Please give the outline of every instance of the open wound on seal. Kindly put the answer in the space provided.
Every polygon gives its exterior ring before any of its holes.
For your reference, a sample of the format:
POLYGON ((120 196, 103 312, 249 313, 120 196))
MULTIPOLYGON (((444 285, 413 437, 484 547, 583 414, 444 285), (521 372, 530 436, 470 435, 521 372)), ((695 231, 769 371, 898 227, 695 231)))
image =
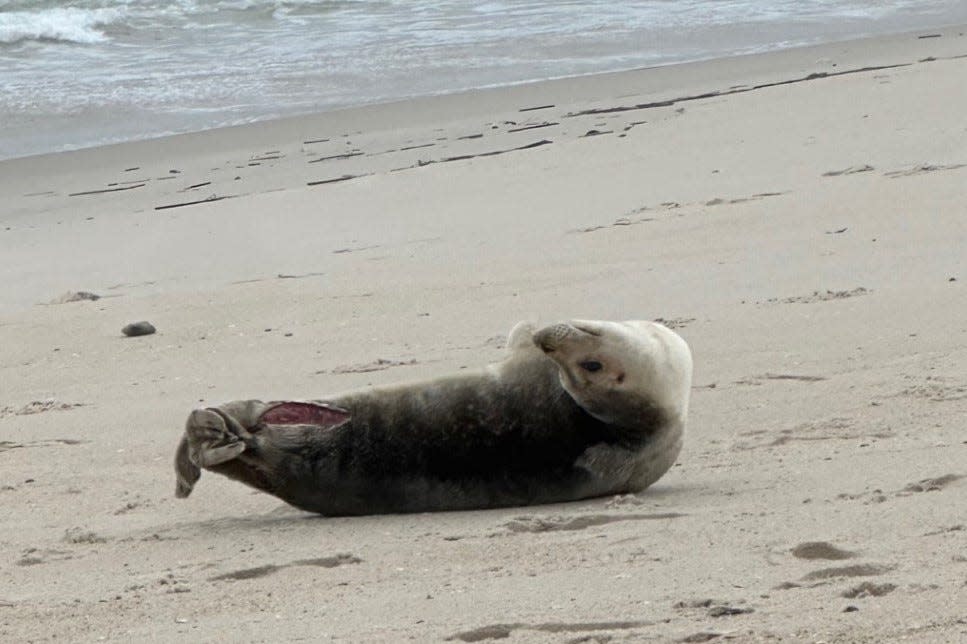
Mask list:
POLYGON ((300 402, 282 402, 270 408, 259 417, 259 422, 274 425, 313 425, 328 429, 335 427, 349 420, 350 414, 347 410, 324 404, 300 402))

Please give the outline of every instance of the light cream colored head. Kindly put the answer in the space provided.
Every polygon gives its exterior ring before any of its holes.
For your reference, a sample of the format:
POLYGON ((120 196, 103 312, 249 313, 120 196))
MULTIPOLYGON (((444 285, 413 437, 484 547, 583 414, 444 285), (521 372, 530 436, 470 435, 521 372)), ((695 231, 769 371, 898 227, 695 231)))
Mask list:
POLYGON ((659 409, 671 419, 684 421, 688 410, 692 370, 691 352, 684 340, 665 326, 647 321, 631 321, 621 322, 575 320, 543 328, 534 334, 534 343, 559 365, 561 383, 574 400, 592 415, 605 422, 627 426, 636 425, 648 406, 659 409))

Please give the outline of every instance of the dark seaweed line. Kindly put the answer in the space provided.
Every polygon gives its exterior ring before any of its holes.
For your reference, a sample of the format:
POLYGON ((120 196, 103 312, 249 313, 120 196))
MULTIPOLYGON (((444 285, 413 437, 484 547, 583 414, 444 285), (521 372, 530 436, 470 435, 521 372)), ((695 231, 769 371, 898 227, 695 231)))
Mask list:
POLYGON ((750 87, 733 89, 721 91, 713 91, 666 100, 633 105, 604 108, 594 108, 565 114, 563 118, 592 115, 615 113, 672 106, 681 103, 750 92, 775 87, 852 74, 898 68, 910 66, 915 63, 902 63, 890 65, 873 66, 835 72, 819 72, 810 74, 804 77, 787 80, 761 84, 750 87))
POLYGON ((362 156, 364 153, 360 151, 355 151, 347 153, 341 154, 322 157, 314 159, 308 161, 308 163, 317 163, 330 160, 337 160, 346 159, 358 156, 362 156))
POLYGON ((99 194, 124 191, 131 190, 137 188, 143 187, 146 183, 138 183, 140 184, 104 189, 100 189, 71 193, 67 196, 79 196, 99 194))
POLYGON ((227 195, 225 196, 214 196, 203 199, 185 202, 156 206, 153 210, 163 210, 189 206, 213 202, 231 198, 236 195, 227 195))
POLYGON ((428 165, 458 161, 468 160, 480 157, 487 157, 500 155, 512 152, 527 150, 539 147, 553 143, 553 141, 547 139, 543 139, 523 146, 508 149, 496 150, 488 152, 447 157, 437 160, 419 161, 414 165, 407 166, 391 169, 390 172, 399 172, 423 167, 428 165))
MULTIPOLYGON (((438 162, 448 162, 464 160, 482 157, 486 157, 495 156, 511 152, 527 150, 553 143, 553 141, 546 139, 545 139, 518 147, 508 149, 498 150, 476 154, 463 155, 443 158, 438 162)), ((430 161, 429 163, 434 163, 434 161, 430 161)))
POLYGON ((320 185, 336 183, 346 181, 357 178, 365 176, 370 176, 367 174, 363 174, 359 175, 343 175, 339 177, 328 179, 307 182, 306 186, 316 186, 320 185))

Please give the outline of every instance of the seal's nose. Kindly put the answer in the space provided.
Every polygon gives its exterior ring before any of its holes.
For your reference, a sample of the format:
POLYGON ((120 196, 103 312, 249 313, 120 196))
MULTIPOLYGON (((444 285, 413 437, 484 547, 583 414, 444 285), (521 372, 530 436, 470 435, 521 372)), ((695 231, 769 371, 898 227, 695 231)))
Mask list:
POLYGON ((534 334, 534 342, 545 353, 551 353, 561 346, 564 341, 576 331, 570 324, 560 323, 545 328, 534 334))

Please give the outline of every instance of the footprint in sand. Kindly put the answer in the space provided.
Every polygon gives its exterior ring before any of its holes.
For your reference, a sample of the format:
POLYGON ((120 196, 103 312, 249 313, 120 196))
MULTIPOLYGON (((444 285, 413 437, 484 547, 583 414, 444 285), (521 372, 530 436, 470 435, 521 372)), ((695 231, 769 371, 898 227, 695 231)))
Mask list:
POLYGON ((873 166, 866 164, 858 166, 852 166, 844 169, 828 171, 822 174, 823 177, 834 177, 853 174, 868 172, 875 170, 873 166))
POLYGON ((396 367, 417 365, 418 363, 416 359, 406 360, 398 360, 384 359, 380 358, 372 362, 349 365, 343 365, 335 367, 329 371, 317 371, 316 374, 323 374, 327 373, 338 374, 343 374, 366 373, 385 370, 396 367))
MULTIPOLYGON (((754 430, 740 433, 739 436, 746 440, 736 443, 735 448, 741 450, 751 450, 783 446, 795 442, 808 442, 838 440, 858 440, 885 439, 894 437, 895 433, 889 430, 874 431, 873 427, 850 418, 832 417, 777 430, 769 429, 754 430)), ((750 384, 744 382, 736 384, 750 384)))
POLYGON ((70 529, 66 530, 63 538, 63 542, 75 545, 89 545, 106 543, 108 539, 94 532, 75 527, 70 529))
POLYGON ((770 298, 763 301, 755 302, 758 304, 769 304, 767 305, 796 303, 807 304, 845 299, 868 294, 872 291, 861 286, 850 290, 837 290, 815 291, 810 295, 781 298, 770 298))
POLYGON ((63 411, 85 406, 81 403, 64 403, 51 399, 39 401, 33 401, 18 408, 8 406, 0 407, 0 418, 12 415, 22 416, 43 413, 50 411, 63 411))
POLYGON ((718 601, 711 599, 700 599, 702 600, 683 601, 676 602, 673 607, 680 610, 697 609, 701 609, 710 617, 721 617, 752 613, 754 609, 747 607, 743 607, 733 606, 725 602, 718 601))
POLYGON ((791 552, 793 556, 800 559, 811 560, 821 559, 826 560, 840 560, 852 558, 856 556, 854 552, 841 549, 828 542, 804 542, 794 547, 791 552))
MULTIPOLYGON (((518 623, 492 624, 457 633, 446 638, 447 641, 477 642, 509 638, 515 630, 528 630, 555 634, 576 633, 587 633, 597 631, 629 630, 654 625, 649 621, 614 621, 612 622, 586 622, 564 623, 555 622, 534 624, 518 623)), ((609 635, 601 635, 597 639, 605 638, 610 639, 609 635)), ((572 641, 595 641, 582 638, 572 641)))
POLYGON ((685 328, 691 323, 695 321, 695 318, 680 317, 674 318, 667 318, 658 317, 653 320, 671 329, 685 328))
POLYGON ((344 565, 361 563, 362 559, 347 553, 341 553, 334 556, 300 560, 278 565, 272 564, 233 571, 217 575, 209 578, 210 581, 219 581, 228 580, 233 581, 253 579, 263 577, 289 567, 298 566, 311 566, 327 568, 333 568, 344 565))
POLYGON ((967 386, 959 383, 935 376, 930 376, 922 381, 911 385, 894 395, 925 399, 934 402, 946 402, 959 400, 967 398, 967 386))
POLYGON ((924 479, 914 483, 909 484, 897 493, 899 495, 906 495, 912 493, 936 491, 942 490, 951 484, 963 478, 963 475, 947 474, 939 477, 924 479))
POLYGON ((67 551, 52 549, 29 548, 23 551, 20 559, 15 562, 19 566, 31 566, 45 564, 54 561, 63 561, 76 558, 73 554, 67 551))
POLYGON ((864 499, 866 503, 881 503, 888 500, 887 494, 897 497, 904 497, 918 493, 942 491, 949 486, 965 478, 965 475, 951 474, 946 474, 941 476, 924 479, 909 484, 903 488, 890 493, 885 493, 880 489, 875 489, 869 492, 855 494, 841 493, 836 496, 836 500, 855 500, 864 499))
POLYGON ((802 581, 814 581, 848 577, 878 576, 894 570, 895 566, 891 565, 863 564, 856 565, 826 568, 813 571, 802 577, 802 581))
POLYGON ((89 442, 75 439, 50 439, 48 440, 42 440, 21 442, 9 441, 0 441, 0 452, 20 448, 43 447, 48 447, 58 445, 79 445, 89 442))
POLYGON ((841 597, 853 599, 856 598, 877 597, 887 595, 898 587, 895 584, 889 583, 878 584, 866 581, 841 593, 841 597))
POLYGON ((553 531, 574 531, 621 521, 661 520, 678 518, 686 515, 678 513, 656 513, 652 514, 619 514, 609 515, 605 514, 589 515, 569 518, 559 516, 555 517, 525 516, 519 517, 502 525, 512 533, 539 533, 553 531))

